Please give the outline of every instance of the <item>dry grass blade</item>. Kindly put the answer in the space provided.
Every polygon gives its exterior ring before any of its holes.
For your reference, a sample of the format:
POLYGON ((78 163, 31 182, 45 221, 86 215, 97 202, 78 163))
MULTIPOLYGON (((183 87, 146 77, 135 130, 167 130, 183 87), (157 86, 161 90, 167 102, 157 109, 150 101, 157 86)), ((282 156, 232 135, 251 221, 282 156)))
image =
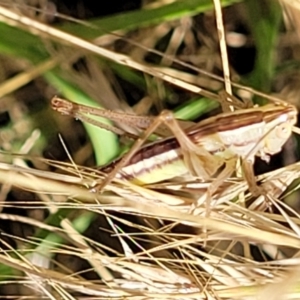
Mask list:
MULTIPOLYGON (((251 243, 271 243, 277 246, 279 251, 281 245, 297 248, 300 246, 300 239, 292 231, 280 224, 279 220, 272 220, 267 218, 258 211, 251 211, 244 209, 237 205, 220 198, 215 203, 214 212, 210 219, 202 218, 179 212, 169 203, 163 205, 154 200, 160 199, 164 200, 164 195, 133 185, 121 186, 109 186, 112 191, 122 196, 118 201, 118 196, 99 196, 67 183, 62 183, 63 178, 59 178, 60 183, 42 178, 37 170, 28 173, 35 173, 35 180, 28 179, 26 175, 27 170, 18 173, 10 172, 15 184, 23 188, 36 189, 36 192, 67 195, 73 200, 72 206, 79 209, 83 207, 96 211, 101 214, 104 210, 109 211, 127 211, 141 215, 151 215, 158 219, 167 219, 201 228, 204 224, 209 230, 207 252, 198 249, 194 246, 205 239, 201 234, 192 234, 179 238, 160 229, 153 230, 151 235, 162 242, 160 246, 154 244, 152 248, 133 255, 126 258, 110 257, 93 251, 84 240, 80 242, 79 235, 65 229, 65 234, 75 238, 76 248, 54 251, 63 252, 83 257, 91 262, 105 266, 108 270, 122 274, 128 279, 112 279, 109 289, 99 283, 95 284, 71 277, 66 280, 62 274, 36 267, 31 267, 11 257, 1 256, 0 261, 17 269, 40 278, 43 283, 45 279, 62 288, 95 296, 110 297, 117 296, 158 298, 163 297, 174 297, 174 293, 184 295, 185 299, 204 298, 206 293, 199 288, 198 284, 194 281, 201 269, 210 275, 209 285, 206 292, 217 289, 220 296, 227 295, 231 292, 231 297, 237 299, 242 295, 251 296, 254 289, 256 294, 263 290, 263 286, 269 281, 269 274, 273 267, 268 264, 261 264, 250 259, 245 260, 241 254, 236 253, 234 244, 247 240, 251 243), (152 256, 159 251, 166 251, 170 249, 177 249, 185 258, 176 257, 166 259, 152 256), (231 242, 224 248, 218 245, 222 236, 222 243, 231 242), (260 285, 251 285, 251 279, 258 281, 259 276, 260 285), (224 291, 218 288, 220 282, 227 287, 224 291), (251 290, 246 287, 236 287, 241 284, 251 286, 251 290), (193 277, 188 271, 191 267, 193 271, 193 277), (223 251, 221 258, 217 252, 223 251)), ((281 268, 277 272, 277 277, 286 281, 292 269, 291 264, 296 266, 297 260, 293 259, 288 263, 289 259, 274 260, 273 265, 280 264, 281 268)), ((292 174, 299 171, 299 165, 267 175, 275 185, 278 180, 275 176, 280 173, 285 174, 290 182, 292 174)), ((7 172, 0 171, 0 179, 3 183, 9 181, 7 172)), ((238 181, 229 183, 227 190, 235 190, 235 186, 244 183, 238 181)), ((86 183, 94 180, 83 173, 83 177, 86 183)), ((139 244, 139 235, 130 235, 139 244)), ((70 182, 76 183, 76 179, 72 180, 66 178, 70 182)), ((41 173, 42 177, 47 177, 47 173, 41 173)), ((19 219, 19 223, 27 221, 19 219)), ((174 197, 175 204, 178 197, 174 197)), ((126 232, 121 235, 126 237, 126 232)), ((173 196, 169 196, 169 202, 173 196)), ((147 234, 151 233, 147 228, 147 234)), ((63 204, 58 202, 59 207, 63 204)))
MULTIPOLYGON (((93 167, 84 167, 83 151, 73 150, 60 161, 38 158, 44 151, 34 152, 35 145, 43 139, 40 123, 33 123, 31 133, 26 132, 24 138, 13 148, 12 133, 24 133, 24 122, 16 128, 1 131, 5 153, 1 153, 0 184, 1 224, 10 221, 24 235, 1 228, 0 243, 0 271, 1 275, 0 288, 16 283, 25 290, 21 296, 26 294, 36 298, 71 299, 83 297, 102 299, 265 299, 299 298, 299 272, 300 222, 297 208, 292 208, 288 201, 296 195, 300 168, 298 163, 258 176, 258 183, 271 197, 254 197, 249 191, 248 184, 238 174, 238 166, 234 176, 220 181, 210 200, 210 214, 207 218, 205 193, 217 178, 200 181, 193 178, 181 178, 140 186, 114 177, 102 193, 95 193, 94 186, 105 179, 104 169, 100 170, 93 167), (17 150, 21 155, 11 154, 17 150), (29 212, 25 217, 23 211, 29 212), (196 209, 192 209, 197 201, 196 209)), ((127 97, 111 71, 99 64, 98 55, 110 61, 116 70, 121 65, 150 76, 143 80, 134 73, 124 73, 134 82, 143 83, 146 87, 141 98, 149 100, 145 106, 152 109, 164 106, 158 100, 168 96, 169 88, 163 81, 184 90, 218 100, 220 96, 216 91, 225 81, 227 93, 225 99, 231 94, 231 86, 271 100, 276 106, 293 107, 276 97, 230 81, 229 68, 235 79, 239 76, 229 64, 226 49, 228 45, 227 36, 233 22, 223 24, 221 7, 222 2, 215 0, 218 34, 210 31, 201 41, 205 47, 196 47, 196 35, 203 35, 193 27, 195 20, 190 17, 136 32, 131 38, 136 38, 117 53, 111 40, 129 41, 113 34, 104 46, 97 44, 101 39, 89 41, 63 31, 10 8, 0 7, 0 21, 47 40, 44 54, 55 57, 42 59, 36 67, 30 68, 25 64, 18 71, 24 72, 0 86, 0 95, 6 95, 45 72, 54 71, 65 72, 93 95, 107 97, 107 103, 127 97), (211 59, 209 52, 200 53, 199 57, 194 54, 205 49, 217 48, 220 41, 222 61, 218 66, 219 57, 213 56, 211 68, 223 77, 201 70, 195 61, 200 57, 209 67, 211 59), (148 47, 157 48, 157 39, 164 39, 169 32, 170 38, 164 54, 148 47), (159 63, 150 65, 145 57, 150 53, 159 57, 159 63), (146 42, 130 53, 126 49, 141 42, 146 42), (85 78, 78 72, 83 63, 85 78), (197 74, 209 75, 206 80, 197 74), (194 74, 188 74, 185 70, 192 70, 194 74), (97 80, 102 80, 97 89, 97 80), (207 86, 207 91, 198 85, 207 86)), ((47 120, 47 130, 57 125, 49 117, 52 113, 38 115, 39 120, 47 120)), ((61 118, 60 131, 70 127, 75 132, 81 130, 61 118)), ((10 101, 2 101, 14 111, 14 121, 20 115, 10 101)), ((147 129, 153 120, 151 116, 139 130, 147 129)), ((66 152, 73 144, 63 137, 66 152)), ((259 148, 263 135, 248 153, 259 148)), ((57 146, 50 150, 50 157, 56 157, 57 146)), ((54 91, 47 89, 46 97, 49 101, 54 91)), ((179 101, 172 89, 173 101, 179 101)), ((86 138, 81 149, 88 148, 86 138)), ((208 21, 215 20, 208 14, 208 21)))

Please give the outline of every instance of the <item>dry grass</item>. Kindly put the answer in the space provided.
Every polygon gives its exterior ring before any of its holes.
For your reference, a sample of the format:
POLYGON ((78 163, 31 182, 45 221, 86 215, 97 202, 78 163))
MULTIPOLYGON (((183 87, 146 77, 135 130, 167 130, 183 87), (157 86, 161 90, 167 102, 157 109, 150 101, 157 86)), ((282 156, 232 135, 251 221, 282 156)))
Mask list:
MULTIPOLYGON (((17 101, 11 103, 10 93, 43 74, 45 78, 67 96, 79 97, 74 85, 106 107, 112 109, 134 110, 125 102, 122 88, 113 75, 114 70, 120 77, 124 69, 119 66, 128 68, 126 75, 135 83, 143 82, 144 91, 153 101, 148 104, 148 97, 139 103, 139 109, 146 111, 145 107, 163 107, 162 98, 174 99, 175 91, 173 86, 197 94, 219 100, 215 91, 223 87, 222 79, 209 71, 221 70, 228 57, 223 51, 221 62, 216 43, 219 39, 215 29, 210 40, 203 32, 198 33, 206 44, 196 49, 191 29, 192 19, 190 15, 182 15, 182 19, 163 22, 150 28, 138 29, 130 37, 133 41, 122 46, 119 54, 112 46, 126 31, 103 35, 94 42, 42 23, 12 7, 0 6, 0 20, 9 28, 22 29, 39 43, 16 64, 23 72, 2 84, 0 88, 4 109, 8 108, 14 126, 6 130, 2 149, 0 169, 2 219, 25 229, 19 234, 2 229, 0 259, 1 295, 15 295, 38 299, 112 299, 298 299, 300 234, 297 195, 299 172, 299 162, 260 176, 258 181, 271 192, 269 199, 253 197, 248 191, 247 183, 240 177, 228 179, 211 198, 211 214, 206 218, 206 204, 203 195, 210 183, 171 181, 143 187, 116 180, 107 185, 103 193, 92 193, 88 190, 104 177, 95 168, 79 166, 90 159, 92 147, 87 143, 70 155, 76 162, 69 163, 40 158, 49 138, 43 135, 43 130, 36 130, 36 123, 30 119, 25 119, 22 107, 17 101), (170 31, 176 37, 170 38, 164 54, 150 49, 170 31), (164 56, 162 65, 145 63, 145 53, 152 52, 164 56), (176 57, 181 41, 185 42, 187 49, 180 57, 176 57), (74 66, 80 58, 84 60, 84 71, 78 72, 74 66), (27 214, 8 212, 11 207, 25 209, 27 214), (182 61, 188 53, 195 66, 182 61), (186 67, 200 73, 196 75, 186 72, 186 67), (93 224, 97 224, 92 232, 86 233, 93 224), (26 192, 31 196, 26 199, 21 195, 26 192), (31 57, 32 50, 36 49, 35 56, 31 57), (22 121, 17 121, 22 111, 22 121), (196 202, 198 207, 191 212, 196 202), (180 66, 176 70, 173 62, 180 66), (9 201, 13 194, 14 202, 9 201)), ((255 88, 232 83, 235 92, 248 96, 258 95, 270 101, 279 101, 273 94, 260 92, 255 88)), ((62 118, 57 121, 48 107, 44 115, 49 128, 57 122, 65 132, 69 125, 62 118)), ((99 133, 88 127, 94 150, 99 139, 99 133)), ((238 74, 228 67, 225 76, 228 91, 229 70, 236 78, 238 74)), ((45 95, 50 100, 53 90, 48 87, 45 95)), ((78 23, 84 30, 95 25, 78 23)))

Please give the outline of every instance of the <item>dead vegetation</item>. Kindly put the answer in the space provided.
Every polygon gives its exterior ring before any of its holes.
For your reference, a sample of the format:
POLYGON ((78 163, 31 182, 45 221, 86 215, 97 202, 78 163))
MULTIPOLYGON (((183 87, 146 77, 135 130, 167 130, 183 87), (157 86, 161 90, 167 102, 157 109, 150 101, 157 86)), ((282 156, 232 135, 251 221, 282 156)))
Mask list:
MULTIPOLYGON (((254 47, 259 55, 262 41, 258 41, 254 33, 261 32, 270 61, 258 59, 250 76, 243 76, 230 63, 225 73, 227 56, 219 53, 219 39, 213 5, 190 0, 185 3, 194 7, 189 13, 175 5, 157 2, 140 13, 144 17, 142 21, 135 15, 125 15, 121 25, 112 17, 87 22, 71 20, 69 25, 50 25, 35 18, 43 16, 43 4, 40 11, 30 8, 23 3, 13 6, 0 5, 0 33, 3 37, 1 66, 3 82, 0 86, 1 103, 0 110, 9 116, 1 132, 0 196, 1 200, 1 296, 59 299, 254 299, 298 299, 300 234, 298 193, 299 163, 296 163, 295 136, 289 142, 280 159, 290 165, 284 167, 275 165, 275 171, 267 172, 260 166, 259 183, 270 191, 270 197, 254 197, 249 193, 247 184, 239 174, 223 182, 210 201, 210 216, 206 215, 206 204, 203 194, 211 182, 186 181, 178 180, 159 183, 143 187, 116 179, 106 186, 103 193, 91 193, 90 188, 103 179, 103 175, 92 166, 109 160, 118 153, 116 137, 86 125, 87 137, 78 122, 56 115, 49 106, 50 100, 57 91, 72 100, 89 104, 91 98, 107 108, 142 114, 155 114, 163 108, 173 108, 180 105, 191 112, 204 117, 216 112, 216 103, 203 98, 199 95, 218 100, 217 92, 224 88, 223 78, 236 95, 259 102, 263 100, 274 101, 278 97, 298 105, 297 76, 298 43, 290 43, 292 32, 281 29, 281 6, 268 2, 269 10, 264 16, 271 26, 270 32, 262 32, 260 27, 251 29, 253 33, 235 35, 235 27, 239 22, 245 26, 253 8, 249 5, 228 3, 229 7, 224 9, 227 44, 231 50, 241 43, 246 49, 254 47), (62 133, 63 141, 53 143, 58 132, 62 133), (278 44, 274 38, 267 41, 264 34, 271 35, 275 32, 278 44), (158 12, 165 13, 158 22, 158 12), (155 18, 150 12, 157 9, 155 18), (260 81, 264 73, 265 83, 260 81)), ((282 3, 286 9, 297 9, 282 3)), ((130 130, 121 123, 122 130, 130 130)), ((229 61, 235 57, 229 52, 229 61)))

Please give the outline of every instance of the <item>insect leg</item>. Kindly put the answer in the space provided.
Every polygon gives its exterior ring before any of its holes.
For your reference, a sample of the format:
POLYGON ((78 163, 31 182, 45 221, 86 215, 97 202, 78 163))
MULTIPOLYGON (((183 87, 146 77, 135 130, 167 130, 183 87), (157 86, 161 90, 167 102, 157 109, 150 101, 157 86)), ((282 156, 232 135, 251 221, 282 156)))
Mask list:
MULTIPOLYGON (((123 135, 128 134, 123 130, 114 126, 105 124, 102 122, 91 118, 85 115, 81 108, 86 106, 83 106, 64 99, 59 98, 55 96, 51 101, 52 107, 53 109, 57 111, 63 115, 67 115, 75 118, 84 122, 89 123, 96 126, 108 131, 110 131, 118 135, 123 135)), ((91 107, 90 107, 90 109, 96 109, 91 107)))
MULTIPOLYGON (((106 118, 112 121, 116 122, 120 122, 135 129, 145 130, 151 125, 155 117, 150 116, 140 116, 133 114, 109 110, 97 107, 91 107, 86 105, 75 103, 71 101, 54 96, 51 101, 52 108, 57 111, 63 115, 67 115, 72 116, 85 122, 90 123, 94 125, 104 129, 115 133, 119 135, 124 135, 125 131, 114 126, 102 125, 104 123, 94 120, 86 115, 89 115, 106 118)), ((159 136, 166 137, 170 136, 170 131, 167 126, 162 126, 165 124, 161 123, 155 131, 159 136)), ((184 121, 180 121, 180 123, 184 128, 188 128, 194 124, 193 122, 184 121)))
POLYGON ((194 210, 205 202, 206 204, 206 209, 205 216, 208 217, 210 213, 211 209, 211 200, 214 194, 227 178, 229 178, 234 171, 235 170, 237 158, 233 158, 231 159, 226 161, 224 169, 220 172, 220 173, 212 182, 208 188, 205 196, 201 196, 201 197, 194 205, 193 210, 194 210))
POLYGON ((249 160, 245 159, 242 164, 243 169, 243 173, 244 177, 248 184, 249 188, 249 190, 254 197, 257 197, 261 195, 266 195, 266 190, 265 190, 261 187, 257 185, 256 179, 253 168, 253 161, 248 159, 249 160))

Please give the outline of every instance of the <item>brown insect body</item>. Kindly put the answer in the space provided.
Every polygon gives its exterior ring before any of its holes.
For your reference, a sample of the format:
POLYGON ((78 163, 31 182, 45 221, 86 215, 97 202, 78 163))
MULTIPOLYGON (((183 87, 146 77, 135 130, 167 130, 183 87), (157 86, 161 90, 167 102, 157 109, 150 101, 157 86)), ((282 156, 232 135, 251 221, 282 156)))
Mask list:
MULTIPOLYGON (((268 105, 263 107, 237 111, 230 113, 225 113, 212 117, 197 124, 185 131, 187 135, 193 143, 207 151, 215 157, 216 163, 213 170, 208 170, 208 174, 214 175, 219 168, 227 161, 237 157, 249 160, 254 161, 255 156, 259 156, 264 160, 269 161, 269 156, 281 151, 282 147, 291 134, 293 125, 296 123, 297 111, 293 106, 280 106, 268 105)), ((135 181, 142 183, 152 183, 157 181, 164 180, 183 175, 189 171, 188 167, 183 165, 183 155, 180 149, 180 144, 175 137, 170 137, 146 145, 137 151, 134 155, 118 174, 117 177, 135 181), (167 172, 163 175, 164 170, 167 166, 175 168, 173 173, 167 172), (159 171, 162 176, 157 176, 159 171)), ((101 168, 101 171, 108 173, 112 171, 119 162, 121 158, 101 168)))

